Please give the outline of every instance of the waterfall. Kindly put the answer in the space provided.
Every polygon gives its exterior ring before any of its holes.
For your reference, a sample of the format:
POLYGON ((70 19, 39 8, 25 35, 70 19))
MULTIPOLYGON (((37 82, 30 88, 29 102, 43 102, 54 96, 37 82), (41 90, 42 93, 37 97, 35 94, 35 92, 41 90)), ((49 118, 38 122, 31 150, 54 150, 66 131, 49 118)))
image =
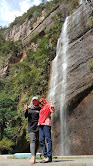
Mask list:
POLYGON ((61 47, 61 43, 59 43, 59 45, 61 48, 59 49, 62 49, 62 68, 63 68, 62 72, 63 76, 62 83, 62 93, 60 99, 60 112, 61 128, 61 151, 62 149, 61 153, 62 155, 66 155, 68 154, 67 150, 68 152, 67 148, 68 150, 67 145, 67 133, 66 118, 66 111, 64 107, 66 99, 66 92, 67 80, 66 82, 67 78, 67 56, 68 42, 67 29, 68 17, 67 17, 63 26, 62 32, 61 35, 61 39, 60 39, 62 42, 63 46, 61 47))
POLYGON ((80 0, 80 6, 82 4, 82 0, 80 0))
POLYGON ((49 91, 48 98, 51 98, 53 102, 54 105, 58 105, 56 106, 59 107, 60 115, 60 130, 61 128, 60 135, 60 145, 61 143, 60 151, 60 155, 68 155, 69 153, 67 141, 67 134, 66 117, 66 111, 64 107, 65 105, 66 100, 66 96, 67 78, 67 66, 68 64, 67 59, 68 41, 67 31, 68 19, 70 17, 67 17, 64 23, 61 34, 59 40, 58 38, 57 49, 56 56, 52 63, 52 67, 50 83, 50 89, 49 91))
POLYGON ((80 5, 85 4, 87 4, 88 1, 86 0, 80 0, 80 5))

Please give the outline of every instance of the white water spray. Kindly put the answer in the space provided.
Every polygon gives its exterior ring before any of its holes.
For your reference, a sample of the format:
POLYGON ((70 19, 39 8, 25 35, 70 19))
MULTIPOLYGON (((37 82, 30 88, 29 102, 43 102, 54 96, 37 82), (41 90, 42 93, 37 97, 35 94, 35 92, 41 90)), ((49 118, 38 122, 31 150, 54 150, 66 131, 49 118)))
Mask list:
POLYGON ((60 120, 61 130, 60 132, 61 140, 60 155, 68 155, 69 151, 68 153, 67 140, 67 134, 66 117, 66 110, 64 110, 65 100, 66 102, 66 97, 67 77, 67 56, 68 44, 67 27, 68 21, 68 17, 67 17, 63 26, 60 38, 58 39, 57 48, 57 54, 55 58, 52 63, 52 70, 50 84, 50 88, 48 98, 52 98, 54 105, 57 104, 58 108, 59 106, 60 114, 60 120))
POLYGON ((64 107, 66 100, 66 94, 67 78, 67 57, 68 43, 67 28, 68 18, 66 18, 65 23, 64 23, 61 35, 61 39, 63 44, 62 51, 62 56, 63 54, 62 59, 63 74, 62 87, 62 93, 60 97, 60 112, 61 128, 61 142, 62 140, 61 145, 61 154, 64 155, 68 155, 67 140, 67 130, 66 119, 66 115, 67 113, 64 107))
POLYGON ((80 0, 80 6, 82 4, 82 0, 80 0))

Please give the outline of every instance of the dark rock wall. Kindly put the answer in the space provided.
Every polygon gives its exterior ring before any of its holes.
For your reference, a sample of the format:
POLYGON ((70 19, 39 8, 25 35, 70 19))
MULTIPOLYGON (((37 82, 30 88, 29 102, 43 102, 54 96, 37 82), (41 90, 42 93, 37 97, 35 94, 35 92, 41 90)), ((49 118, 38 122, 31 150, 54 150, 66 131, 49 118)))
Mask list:
POLYGON ((93 153, 93 133, 92 135, 93 129, 93 90, 88 96, 83 99, 80 103, 73 111, 69 112, 68 120, 67 124, 68 122, 69 130, 68 128, 69 133, 67 134, 69 134, 70 142, 70 154, 75 155, 92 155, 93 153))
MULTIPOLYGON (((84 4, 79 7, 76 12, 72 14, 69 18, 68 29, 68 36, 69 40, 68 53, 67 52, 68 58, 67 79, 66 100, 66 104, 65 106, 67 119, 66 117, 67 129, 67 139, 69 155, 92 155, 93 153, 93 133, 92 135, 93 127, 93 70, 91 70, 90 63, 93 62, 93 22, 89 24, 88 23, 91 18, 92 18, 93 21, 93 13, 92 3, 91 5, 87 4, 84 4)), ((52 134, 53 140, 53 154, 55 155, 59 155, 61 154, 59 148, 60 150, 60 124, 59 101, 58 101, 60 97, 60 88, 62 87, 59 87, 59 91, 57 92, 58 96, 55 96, 55 100, 54 105, 55 103, 56 112, 53 118, 52 134)))
POLYGON ((69 52, 69 58, 68 67, 67 80, 68 84, 67 85, 67 102, 69 105, 76 104, 81 98, 81 101, 84 97, 85 91, 90 88, 93 87, 93 73, 92 75, 90 64, 93 60, 93 49, 92 45, 93 41, 93 30, 91 30, 77 40, 71 44, 70 45, 68 52, 69 52), (83 93, 84 91, 84 94, 83 93))

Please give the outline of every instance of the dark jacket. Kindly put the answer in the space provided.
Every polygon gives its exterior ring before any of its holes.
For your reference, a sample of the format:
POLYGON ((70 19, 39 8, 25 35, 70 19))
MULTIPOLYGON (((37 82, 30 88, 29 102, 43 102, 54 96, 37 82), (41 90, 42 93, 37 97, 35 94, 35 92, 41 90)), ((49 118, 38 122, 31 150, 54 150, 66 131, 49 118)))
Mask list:
POLYGON ((31 109, 30 107, 28 111, 27 109, 25 113, 25 118, 29 117, 28 118, 28 130, 29 134, 31 132, 37 132, 38 130, 38 122, 39 116, 39 112, 41 108, 35 109, 31 109))

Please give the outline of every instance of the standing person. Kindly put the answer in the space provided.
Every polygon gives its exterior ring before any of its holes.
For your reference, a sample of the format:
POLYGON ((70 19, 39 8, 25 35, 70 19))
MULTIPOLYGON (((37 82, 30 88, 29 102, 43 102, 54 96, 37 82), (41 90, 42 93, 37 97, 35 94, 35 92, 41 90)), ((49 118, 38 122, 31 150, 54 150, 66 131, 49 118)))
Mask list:
POLYGON ((49 105, 46 100, 47 99, 42 98, 38 101, 40 102, 42 107, 39 114, 39 118, 38 122, 39 128, 39 140, 43 153, 44 159, 40 162, 45 163, 52 162, 52 145, 51 130, 51 113, 54 113, 55 111, 54 106, 52 104, 52 100, 49 105), (46 146, 45 139, 47 143, 47 148, 46 146))
POLYGON ((28 104, 24 104, 24 108, 26 109, 25 116, 25 118, 28 118, 28 131, 30 139, 30 149, 32 156, 32 157, 29 162, 31 164, 35 164, 36 160, 36 152, 38 147, 39 133, 38 123, 39 115, 40 108, 39 105, 39 99, 37 97, 33 97, 29 106, 26 105, 28 104))

